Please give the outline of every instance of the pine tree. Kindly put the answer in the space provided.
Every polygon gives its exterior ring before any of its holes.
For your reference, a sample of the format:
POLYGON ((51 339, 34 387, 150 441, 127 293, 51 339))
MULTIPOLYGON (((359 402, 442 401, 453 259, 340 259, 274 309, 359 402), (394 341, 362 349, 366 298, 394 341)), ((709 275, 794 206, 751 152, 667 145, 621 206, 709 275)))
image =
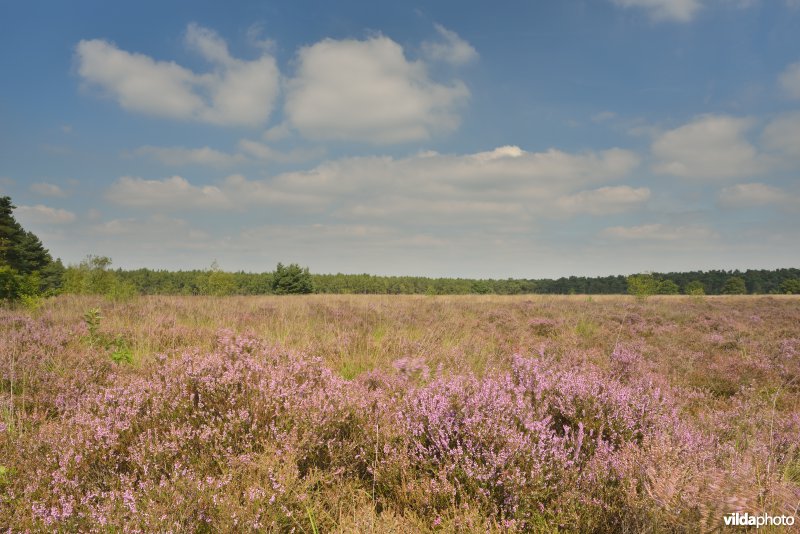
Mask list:
POLYGON ((0 267, 3 271, 3 289, 0 293, 0 298, 11 299, 18 298, 20 289, 26 287, 36 293, 43 291, 58 289, 63 268, 60 262, 54 262, 48 251, 37 236, 31 232, 25 230, 16 220, 13 214, 14 206, 10 197, 4 195, 0 200, 0 267))
POLYGON ((16 270, 19 262, 17 255, 18 253, 18 246, 24 233, 23 229, 15 219, 13 215, 13 210, 17 207, 13 205, 10 196, 0 197, 0 265, 4 265, 16 270))
POLYGON ((286 294, 307 294, 313 292, 313 285, 310 273, 308 268, 302 268, 297 264, 292 264, 288 266, 278 263, 273 278, 273 283, 272 288, 274 293, 279 295, 286 294))

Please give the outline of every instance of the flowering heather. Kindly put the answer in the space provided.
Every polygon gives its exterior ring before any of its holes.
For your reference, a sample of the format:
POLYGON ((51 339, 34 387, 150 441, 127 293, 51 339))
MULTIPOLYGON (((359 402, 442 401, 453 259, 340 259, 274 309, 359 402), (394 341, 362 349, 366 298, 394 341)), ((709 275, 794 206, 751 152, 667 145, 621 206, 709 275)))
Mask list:
POLYGON ((343 297, 198 299, 157 297, 119 303, 60 297, 35 313, 0 309, 0 371, 3 417, 0 423, 0 526, 16 531, 237 532, 387 531, 498 532, 694 532, 719 528, 727 512, 797 514, 800 501, 800 316, 796 300, 786 298, 664 299, 496 298, 343 297), (131 363, 112 360, 109 348, 91 341, 81 319, 84 311, 103 305, 102 339, 124 338, 136 356, 131 363))

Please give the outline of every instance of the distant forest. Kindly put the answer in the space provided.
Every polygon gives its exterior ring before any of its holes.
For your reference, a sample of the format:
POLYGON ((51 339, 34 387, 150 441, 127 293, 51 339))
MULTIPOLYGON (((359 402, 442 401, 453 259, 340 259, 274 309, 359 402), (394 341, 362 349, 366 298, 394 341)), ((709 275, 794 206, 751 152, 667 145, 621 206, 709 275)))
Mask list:
MULTIPOLYGON (((507 295, 530 294, 625 294, 629 292, 628 277, 622 275, 598 277, 564 277, 556 279, 488 279, 437 278, 403 276, 380 276, 365 274, 310 274, 311 290, 316 293, 361 294, 496 294, 507 295)), ((186 295, 199 294, 227 294, 250 295, 274 294, 274 272, 254 273, 207 270, 174 271, 143 269, 113 271, 118 279, 133 287, 137 293, 186 295)), ((672 281, 678 290, 669 292, 688 293, 687 286, 699 282, 706 295, 725 294, 726 283, 733 278, 743 279, 748 294, 774 294, 792 292, 786 288, 794 288, 793 282, 800 279, 800 269, 789 269, 732 271, 720 270, 673 273, 652 273, 653 278, 663 281, 672 281)))
POLYGON ((652 273, 627 276, 582 277, 574 276, 555 279, 477 279, 400 276, 380 276, 365 274, 314 274, 296 264, 285 266, 279 263, 273 272, 254 273, 222 271, 215 261, 207 270, 176 271, 143 269, 131 270, 111 269, 112 259, 102 256, 89 256, 79 264, 64 267, 59 259, 54 260, 37 236, 23 228, 13 216, 14 205, 7 195, 0 198, 0 301, 20 301, 34 307, 41 298, 61 293, 106 295, 113 298, 124 298, 136 295, 252 295, 326 293, 347 294, 418 294, 441 295, 468 294, 632 294, 642 297, 655 294, 800 294, 800 269, 728 271, 720 270, 673 273, 652 273))

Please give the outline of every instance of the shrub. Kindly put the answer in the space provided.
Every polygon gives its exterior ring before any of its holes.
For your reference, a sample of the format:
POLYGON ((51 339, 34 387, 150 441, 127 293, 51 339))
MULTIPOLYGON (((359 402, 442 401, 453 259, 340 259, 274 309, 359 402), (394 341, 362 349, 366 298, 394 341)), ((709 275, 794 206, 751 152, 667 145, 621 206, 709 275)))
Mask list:
POLYGON ((800 294, 800 278, 795 278, 791 279, 788 279, 782 282, 780 289, 781 292, 787 294, 800 294))
POLYGON ((679 286, 672 280, 660 280, 658 286, 657 293, 661 295, 672 295, 679 294, 680 292, 679 286))
POLYGON ((684 291, 686 295, 694 295, 696 296, 705 295, 705 289, 702 283, 697 280, 693 280, 686 284, 684 291))
POLYGON ((643 300, 647 297, 658 293, 659 285, 659 280, 652 276, 652 274, 639 274, 635 275, 632 275, 627 278, 627 285, 628 293, 635 296, 638 299, 643 300))
POLYGON ((721 291, 723 295, 724 294, 732 295, 735 294, 747 294, 747 289, 743 278, 734 276, 728 279, 724 284, 721 291))

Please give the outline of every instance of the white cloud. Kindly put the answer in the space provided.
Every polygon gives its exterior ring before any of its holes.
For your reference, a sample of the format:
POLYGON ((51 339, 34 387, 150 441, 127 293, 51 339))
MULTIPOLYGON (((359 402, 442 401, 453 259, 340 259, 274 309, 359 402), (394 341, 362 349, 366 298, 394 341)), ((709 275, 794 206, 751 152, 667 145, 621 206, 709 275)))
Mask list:
POLYGON ((143 146, 135 150, 135 155, 151 157, 167 165, 175 166, 192 165, 198 165, 220 167, 224 167, 234 165, 246 161, 246 157, 241 154, 230 154, 207 147, 193 149, 182 147, 165 147, 143 146))
POLYGON ((638 164, 638 158, 631 152, 620 149, 574 154, 552 149, 545 152, 527 152, 517 147, 501 147, 491 151, 461 155, 426 153, 399 159, 381 156, 348 158, 326 162, 309 171, 288 173, 277 176, 275 182, 285 187, 312 191, 346 193, 371 189, 380 194, 395 191, 419 192, 423 195, 432 194, 481 194, 487 200, 496 197, 506 197, 511 191, 515 197, 524 199, 549 198, 556 194, 572 191, 579 186, 622 177, 638 164))
POLYGON ((611 186, 590 190, 582 191, 578 193, 559 197, 556 201, 556 206, 567 214, 584 213, 599 215, 623 212, 639 206, 650 198, 650 190, 646 188, 633 188, 629 186, 611 186))
POLYGON ((163 117, 194 120, 223 125, 259 125, 266 121, 271 112, 279 88, 279 72, 274 58, 266 53, 251 62, 231 57, 223 40, 212 31, 195 25, 189 25, 186 34, 186 44, 214 66, 212 71, 198 74, 173 62, 159 61, 142 54, 130 53, 104 40, 81 40, 75 48, 79 74, 86 83, 102 88, 126 110, 163 117))
POLYGON ((271 128, 265 131, 262 136, 264 140, 269 141, 276 141, 284 139, 291 135, 291 125, 287 122, 282 122, 282 123, 271 128))
POLYGON ((40 204, 32 206, 19 206, 15 212, 25 227, 28 224, 39 224, 54 225, 70 223, 76 221, 76 215, 69 211, 50 207, 40 204))
MULTIPOLYGON (((195 185, 179 175, 157 181, 123 176, 106 193, 107 200, 117 204, 137 207, 228 210, 245 209, 249 206, 268 206, 310 210, 345 219, 391 218, 401 224, 428 221, 438 226, 451 224, 455 219, 443 220, 442 215, 457 215, 466 221, 479 219, 499 221, 509 217, 525 221, 537 216, 557 216, 579 213, 601 214, 618 212, 635 208, 649 197, 649 189, 624 186, 584 190, 625 177, 639 162, 633 153, 621 149, 575 154, 554 150, 536 153, 508 146, 485 152, 461 155, 423 153, 399 159, 378 156, 339 159, 325 162, 307 171, 286 172, 265 180, 249 180, 240 175, 232 175, 211 185, 195 185)), ((255 153, 264 147, 266 159, 273 156, 271 150, 253 141, 243 142, 243 148, 255 153)))
MULTIPOLYGON (((327 198, 335 216, 351 219, 392 219, 399 224, 416 224, 429 223, 438 226, 451 226, 460 222, 468 225, 481 221, 503 226, 513 220, 528 221, 535 217, 561 215, 565 210, 555 202, 557 198, 590 185, 622 179, 639 163, 633 153, 617 149, 594 153, 571 154, 556 150, 538 153, 526 152, 518 147, 507 146, 484 152, 460 155, 452 155, 427 152, 404 158, 376 157, 347 158, 326 162, 308 171, 286 173, 276 176, 272 183, 274 188, 288 192, 312 191, 327 198)), ((617 200, 618 208, 626 202, 617 200)), ((605 202, 606 209, 612 203, 605 202)))
POLYGON ((317 148, 298 148, 287 151, 281 151, 263 143, 256 141, 245 139, 239 141, 239 149, 243 152, 263 162, 294 163, 320 158, 325 154, 325 150, 321 147, 317 148))
POLYGON ((285 112, 291 125, 305 136, 314 139, 329 139, 384 144, 428 139, 435 133, 453 131, 459 123, 458 108, 470 95, 464 83, 456 79, 450 86, 433 82, 428 76, 425 64, 419 61, 407 61, 401 46, 387 37, 377 36, 364 41, 327 39, 299 50, 297 59, 298 67, 296 76, 287 83, 285 112))
POLYGON ((779 78, 780 85, 783 89, 791 98, 800 99, 800 62, 798 62, 790 65, 782 72, 779 78))
POLYGON ((800 161, 800 112, 794 112, 785 114, 770 121, 765 128, 762 135, 762 140, 766 148, 777 151, 790 158, 800 161))
POLYGON ((189 183, 184 177, 174 176, 163 180, 147 180, 135 177, 122 177, 109 188, 106 194, 107 199, 117 204, 136 207, 207 208, 227 209, 233 207, 226 195, 217 186, 195 186, 189 183))
POLYGON ((250 205, 302 206, 312 207, 323 202, 320 197, 299 192, 283 191, 272 188, 268 183, 260 181, 249 181, 241 175, 231 175, 222 180, 216 185, 194 185, 181 176, 174 176, 161 180, 148 180, 136 177, 120 177, 106 192, 106 198, 115 204, 127 206, 159 209, 164 208, 187 210, 241 210, 250 205))
POLYGON ((157 239, 164 239, 168 237, 173 242, 177 239, 207 239, 210 235, 197 229, 192 229, 187 221, 178 218, 170 217, 159 214, 155 214, 145 219, 132 218, 120 219, 114 219, 93 225, 90 229, 93 233, 106 236, 135 236, 139 238, 146 237, 157 239), (164 228, 169 228, 170 232, 165 232, 164 228))
POLYGON ((688 240, 702 240, 717 237, 717 233, 705 226, 673 226, 661 224, 646 224, 637 226, 618 226, 606 228, 602 233, 603 236, 619 239, 630 240, 665 241, 688 240))
POLYGON ((429 60, 450 63, 454 65, 462 65, 478 59, 478 52, 466 41, 459 37, 457 33, 448 29, 436 23, 435 28, 441 39, 440 41, 427 41, 422 43, 422 52, 429 60))
POLYGON ((35 183, 30 186, 30 190, 35 193, 43 196, 56 197, 62 197, 66 195, 62 188, 56 184, 44 183, 35 183))
POLYGON ((763 169, 763 163, 755 147, 747 141, 744 134, 752 124, 750 119, 721 115, 705 115, 687 124, 659 135, 652 145, 652 152, 656 159, 654 170, 659 173, 688 178, 723 178, 753 175, 763 169))
POLYGON ((797 203, 797 198, 792 196, 782 189, 762 183, 745 183, 727 187, 722 189, 719 195, 719 201, 722 206, 738 208, 741 207, 760 207, 770 205, 787 205, 793 203, 797 203))
POLYGON ((654 20, 667 20, 681 22, 690 22, 702 6, 701 0, 613 0, 614 4, 627 8, 633 7, 646 9, 654 20))

